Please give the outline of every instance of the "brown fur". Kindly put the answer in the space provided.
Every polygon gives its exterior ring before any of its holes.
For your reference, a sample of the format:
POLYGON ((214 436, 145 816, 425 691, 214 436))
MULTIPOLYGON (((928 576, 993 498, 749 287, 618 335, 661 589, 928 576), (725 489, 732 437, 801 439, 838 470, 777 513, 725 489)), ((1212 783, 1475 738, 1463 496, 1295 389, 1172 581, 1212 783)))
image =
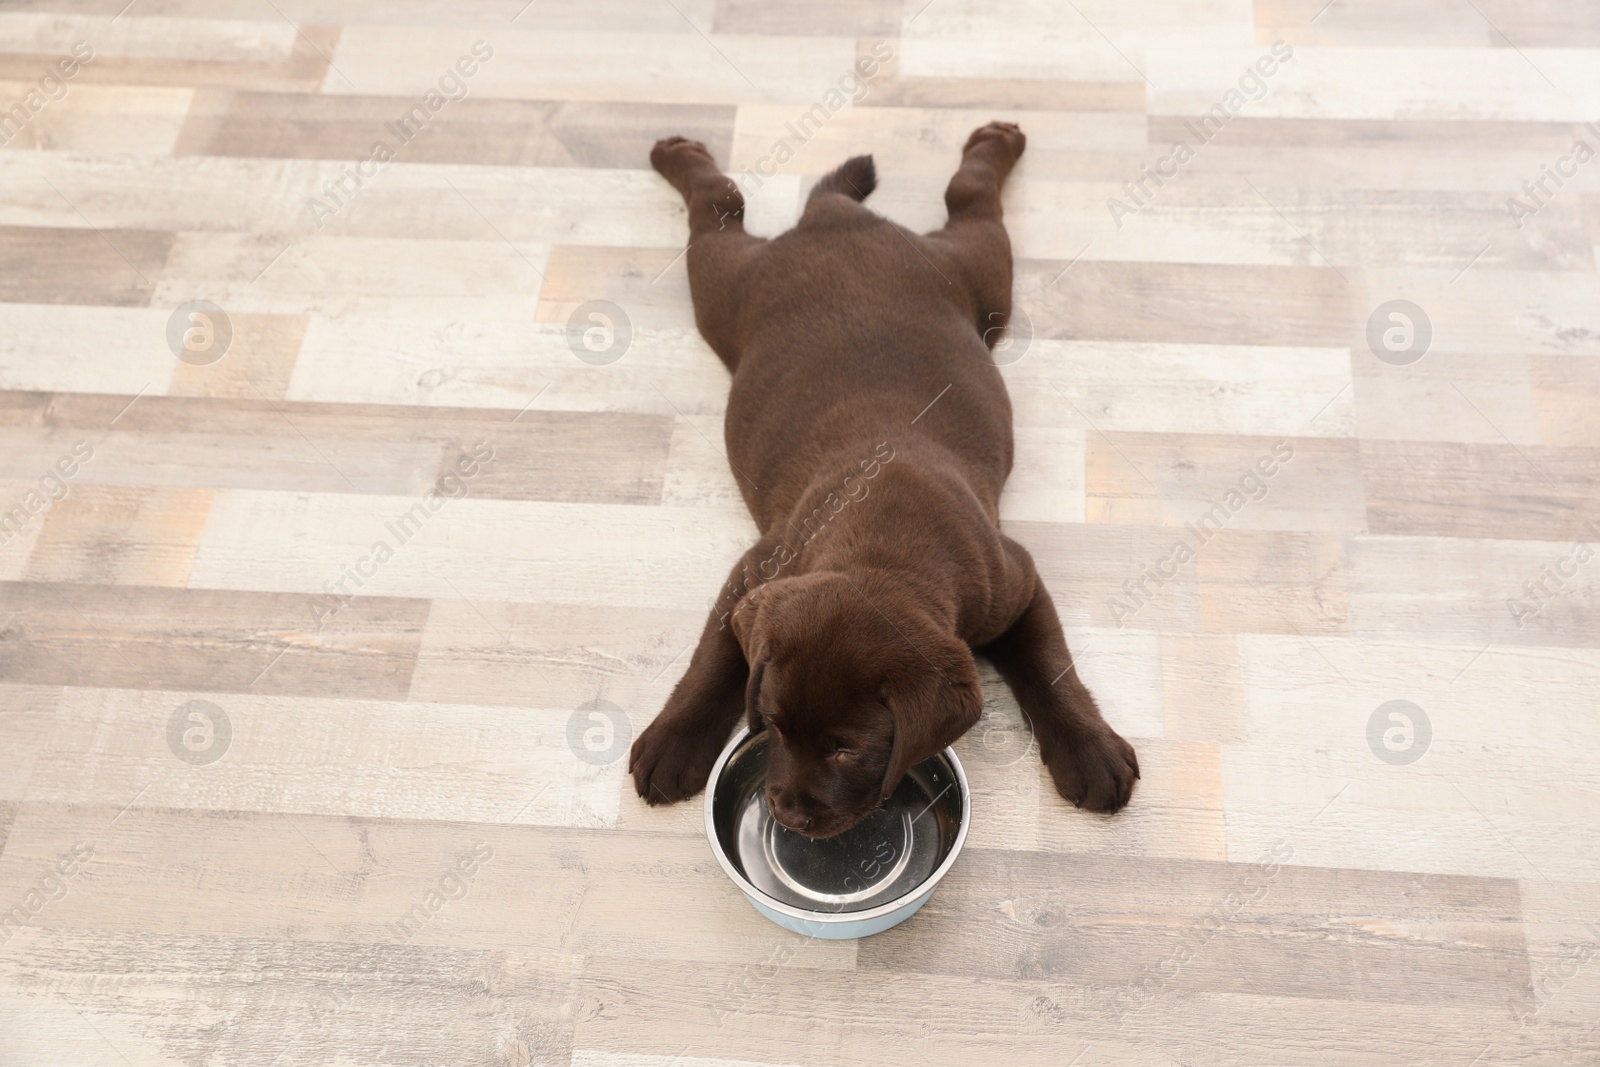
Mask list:
POLYGON ((988 654, 1013 689, 1059 792, 1079 806, 1110 813, 1126 805, 1139 772, 1134 749, 1106 724, 1073 666, 1054 607, 1027 552, 998 529, 997 501, 1012 464, 1011 408, 1004 383, 988 352, 1010 312, 1012 253, 1001 218, 1000 187, 1026 145, 1015 125, 993 122, 973 132, 946 192, 948 224, 927 236, 909 233, 860 205, 875 181, 871 157, 855 157, 817 185, 796 228, 768 241, 744 233, 742 197, 701 144, 677 137, 656 143, 651 164, 683 195, 689 210, 688 267, 698 329, 734 375, 725 427, 728 458, 762 537, 734 569, 688 667, 663 710, 633 745, 629 765, 639 794, 652 804, 679 801, 704 789, 711 766, 740 715, 772 729, 767 801, 778 821, 820 839, 847 830, 879 804, 910 766, 956 740, 981 717, 982 699, 972 649, 988 654))

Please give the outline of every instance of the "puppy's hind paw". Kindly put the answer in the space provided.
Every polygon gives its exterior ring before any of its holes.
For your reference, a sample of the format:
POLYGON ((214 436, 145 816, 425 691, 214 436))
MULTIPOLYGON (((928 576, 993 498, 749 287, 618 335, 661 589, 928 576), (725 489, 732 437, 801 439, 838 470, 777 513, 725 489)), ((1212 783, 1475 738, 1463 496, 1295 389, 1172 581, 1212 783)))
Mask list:
POLYGON ((972 131, 963 149, 963 155, 980 149, 996 154, 997 160, 1007 171, 1024 152, 1027 138, 1015 123, 992 121, 972 131))
POLYGON ((715 168, 715 162, 704 143, 679 136, 660 139, 654 145, 650 154, 650 160, 653 168, 671 181, 680 176, 686 171, 708 166, 715 168))

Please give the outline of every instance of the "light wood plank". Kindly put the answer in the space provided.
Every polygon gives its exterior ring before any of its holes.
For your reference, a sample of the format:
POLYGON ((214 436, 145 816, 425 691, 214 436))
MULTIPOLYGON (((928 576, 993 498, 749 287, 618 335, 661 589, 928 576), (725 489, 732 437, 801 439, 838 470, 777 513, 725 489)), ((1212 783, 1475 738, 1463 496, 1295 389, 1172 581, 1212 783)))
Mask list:
POLYGON ((1314 347, 1340 346, 1350 343, 1352 323, 1357 320, 1345 279, 1334 269, 1323 266, 1285 266, 1269 270, 1237 265, 1082 260, 1074 263, 1071 257, 1055 260, 1020 260, 1016 265, 1014 300, 1032 320, 1036 337, 1089 340, 1314 347))
POLYGON ((1346 581, 1354 630, 1375 635, 1411 634, 1474 643, 1477 647, 1533 645, 1594 647, 1600 644, 1600 618, 1593 609, 1600 595, 1600 571, 1576 562, 1586 552, 1573 542, 1487 540, 1419 537, 1355 537, 1347 543, 1346 581))
POLYGON ((570 749, 567 734, 571 709, 480 706, 419 701, 363 702, 263 696, 245 692, 214 697, 232 732, 225 743, 219 726, 211 743, 224 748, 214 761, 195 766, 174 755, 169 719, 202 693, 179 691, 69 688, 57 706, 54 744, 39 755, 29 801, 56 804, 92 804, 97 797, 139 795, 146 808, 439 821, 454 823, 606 827, 615 823, 624 765, 585 762, 570 749), (318 738, 311 747, 284 746, 293 737, 318 738), (484 751, 500 752, 498 760, 483 760, 484 751))
POLYGON ((1210 532, 1223 528, 1259 530, 1318 530, 1332 532, 1366 532, 1368 515, 1363 493, 1363 456, 1356 442, 1347 438, 1274 438, 1248 436, 1136 434, 1104 431, 1090 436, 1088 457, 1090 513, 1093 521, 1189 527, 1210 532))
POLYGON ((0 302, 143 306, 150 303, 173 242, 173 234, 153 231, 119 230, 108 233, 85 229, 59 230, 48 228, 0 226, 0 302))
POLYGON ((1522 447, 1511 444, 1445 444, 1377 441, 1362 443, 1362 466, 1373 534, 1491 538, 1567 542, 1600 538, 1600 453, 1593 449, 1522 447))
MULTIPOLYGON (((1593 650, 1544 649, 1536 654, 1480 651, 1480 646, 1312 637, 1310 643, 1292 635, 1242 637, 1250 740, 1224 749, 1231 859, 1238 861, 1293 831, 1301 862, 1350 868, 1485 874, 1508 878, 1594 879, 1595 772, 1588 758, 1596 726, 1574 722, 1573 709, 1590 705, 1600 676, 1593 650), (1415 732, 1391 739, 1396 750, 1423 743, 1419 722, 1425 717, 1432 734, 1415 763, 1396 765, 1379 758, 1367 734, 1374 714, 1391 700, 1407 700, 1422 712, 1406 712, 1415 732)), ((1382 729, 1405 727, 1385 714, 1378 716, 1382 729)))
MULTIPOLYGON (((185 120, 194 94, 193 89, 170 87, 132 87, 87 84, 70 86, 59 101, 53 101, 19 129, 10 127, 3 147, 10 150, 119 151, 157 156, 171 151, 185 120)), ((0 100, 16 100, 37 89, 37 82, 0 81, 0 100)), ((47 70, 49 65, 41 63, 41 70, 47 70)))
POLYGON ((359 588, 363 596, 576 603, 663 608, 698 604, 707 609, 733 563, 754 540, 752 528, 730 528, 716 516, 682 508, 438 498, 430 504, 418 497, 219 491, 190 580, 193 587, 293 592, 308 600, 357 564, 376 571, 359 588), (507 537, 544 550, 520 558, 507 555, 501 547, 507 537), (375 543, 387 543, 393 557, 378 566, 375 543), (613 550, 626 543, 628 554, 613 550))
MULTIPOLYGON (((1594 49, 1565 48, 1332 47, 1299 46, 1281 74, 1276 89, 1250 106, 1266 116, 1342 119, 1459 119, 1580 122, 1591 121, 1600 102, 1600 69, 1594 49)), ((1155 87, 1149 96, 1152 114, 1193 115, 1221 102, 1224 91, 1267 49, 1262 46, 1200 48, 1187 44, 1151 49, 1147 56, 1155 87)))
POLYGON ((735 110, 728 106, 657 105, 603 101, 543 101, 461 98, 436 122, 431 119, 400 146, 394 127, 409 115, 416 99, 400 97, 217 91, 197 97, 184 126, 179 149, 183 154, 316 159, 367 160, 377 139, 396 146, 408 163, 431 163, 639 168, 648 145, 668 130, 708 143, 718 158, 727 158, 735 110))
POLYGON ((29 684, 147 688, 180 687, 216 692, 309 693, 401 698, 407 689, 427 602, 360 596, 340 610, 324 616, 324 597, 127 586, 6 582, 0 620, 8 638, 0 648, 5 680, 29 684), (241 617, 242 604, 252 609, 241 617))
POLYGON ((37 582, 91 583, 181 587, 186 585, 214 492, 209 489, 134 489, 96 485, 81 485, 47 514, 23 578, 37 582))
POLYGON ((0 14, 0 36, 12 46, 8 50, 55 54, 68 54, 77 40, 91 41, 96 55, 239 62, 280 61, 288 58, 297 36, 293 24, 269 18, 242 20, 149 17, 113 21, 84 14, 48 14, 40 12, 9 11, 0 14))
MULTIPOLYGON (((76 154, 37 152, 0 153, 0 174, 11 193, 0 207, 0 225, 83 228, 86 217, 105 230, 151 228, 150 224, 177 225, 199 235, 233 235, 236 244, 251 236, 263 244, 255 271, 261 271, 290 240, 331 235, 401 240, 482 241, 485 256, 500 256, 488 245, 515 241, 535 264, 540 245, 566 243, 681 248, 687 232, 682 202, 659 176, 644 170, 503 167, 410 163, 399 157, 358 183, 351 162, 190 156, 144 158, 114 154, 95 157, 92 165, 78 165, 76 154), (313 216, 309 204, 312 199, 338 212, 313 216), (329 190, 343 181, 342 208, 329 190)), ((770 182, 763 193, 792 201, 798 192, 795 183, 770 182)), ((640 143, 639 166, 647 160, 648 143, 640 143)))
MULTIPOLYGON (((640 96, 662 103, 721 103, 748 100, 809 100, 819 98, 855 63, 854 39, 835 35, 798 38, 754 35, 641 32, 609 26, 608 32, 523 30, 497 31, 491 44, 495 54, 474 78, 472 91, 482 96, 569 99, 629 99, 640 96)), ((474 43, 468 33, 440 34, 430 29, 401 26, 358 25, 345 27, 332 63, 346 75, 330 70, 323 91, 420 95, 474 43)))
POLYGON ((1254 32, 1249 5, 1236 2, 1162 4, 1093 2, 1080 11, 1036 0, 999 10, 972 0, 958 0, 915 16, 909 11, 902 32, 904 42, 901 68, 909 74, 950 77, 1092 78, 1098 80, 1143 81, 1160 76, 1148 70, 1150 49, 1186 41, 1197 47, 1222 48, 1250 41, 1254 32))
MULTIPOLYGON (((44 687, 0 683, 0 732, 12 761, 5 776, 0 777, 0 800, 14 806, 25 796, 38 755, 50 742, 55 726, 55 712, 61 690, 56 687, 44 687)), ((8 810, 6 821, 8 827, 14 807, 8 810)), ((0 856, 5 851, 0 844, 0 856)))
POLYGON ((151 301, 175 307, 194 299, 207 299, 229 311, 282 315, 376 313, 404 309, 425 312, 446 308, 469 309, 474 317, 520 318, 540 284, 546 249, 536 246, 516 248, 503 243, 424 241, 324 236, 308 237, 290 246, 252 236, 188 233, 177 236, 151 301))
MULTIPOLYGON (((1036 304, 1028 306, 1035 336, 1021 358, 1001 369, 1011 391, 1017 425, 1068 426, 1086 430, 1089 439, 1101 434, 1149 432, 1222 433, 1268 437, 1348 437, 1354 433, 1350 356, 1341 348, 1131 341, 1120 338, 1047 339, 1036 304)), ((1069 329, 1098 333, 1081 325, 1069 329)))
MULTIPOLYGON (((169 308, 69 307, 53 304, 25 304, 0 302, 0 386, 6 389, 116 394, 124 396, 123 404, 145 391, 165 392, 179 363, 167 346, 165 332, 169 308), (59 347, 79 353, 73 360, 40 358, 59 347)), ((106 416, 108 420, 116 415, 115 408, 106 416)))

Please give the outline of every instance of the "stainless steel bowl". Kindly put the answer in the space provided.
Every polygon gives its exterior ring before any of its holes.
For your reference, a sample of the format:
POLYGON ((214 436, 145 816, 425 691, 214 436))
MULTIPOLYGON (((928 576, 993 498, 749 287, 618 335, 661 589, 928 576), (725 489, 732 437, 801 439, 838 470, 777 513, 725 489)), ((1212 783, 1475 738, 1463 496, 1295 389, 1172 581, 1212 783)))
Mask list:
POLYGON ((767 735, 742 729, 725 748, 712 771, 705 799, 706 832, 713 851, 724 870, 761 914, 791 931, 824 939, 853 939, 880 932, 908 919, 928 900, 937 884, 954 863, 970 825, 970 791, 961 763, 950 747, 914 766, 883 806, 843 835, 816 841, 783 827, 772 818, 765 802, 767 735))

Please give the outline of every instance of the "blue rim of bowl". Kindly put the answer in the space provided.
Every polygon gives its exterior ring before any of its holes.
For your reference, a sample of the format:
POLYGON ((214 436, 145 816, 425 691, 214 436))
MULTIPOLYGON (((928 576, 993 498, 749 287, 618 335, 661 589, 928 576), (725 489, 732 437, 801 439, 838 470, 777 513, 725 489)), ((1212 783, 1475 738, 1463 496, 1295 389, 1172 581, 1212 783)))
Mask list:
POLYGON ((959 827, 953 846, 939 865, 928 877, 899 897, 866 910, 850 912, 818 912, 795 907, 772 897, 755 886, 734 866, 721 847, 714 821, 715 791, 724 767, 734 751, 752 735, 745 724, 723 749, 711 771, 705 793, 704 820, 708 842, 715 857, 726 874, 745 895, 765 907, 796 920, 832 925, 851 923, 883 917, 905 908, 931 892, 943 878, 960 854, 969 830, 972 808, 970 787, 961 762, 952 748, 947 746, 941 753, 953 769, 962 803, 959 827))

